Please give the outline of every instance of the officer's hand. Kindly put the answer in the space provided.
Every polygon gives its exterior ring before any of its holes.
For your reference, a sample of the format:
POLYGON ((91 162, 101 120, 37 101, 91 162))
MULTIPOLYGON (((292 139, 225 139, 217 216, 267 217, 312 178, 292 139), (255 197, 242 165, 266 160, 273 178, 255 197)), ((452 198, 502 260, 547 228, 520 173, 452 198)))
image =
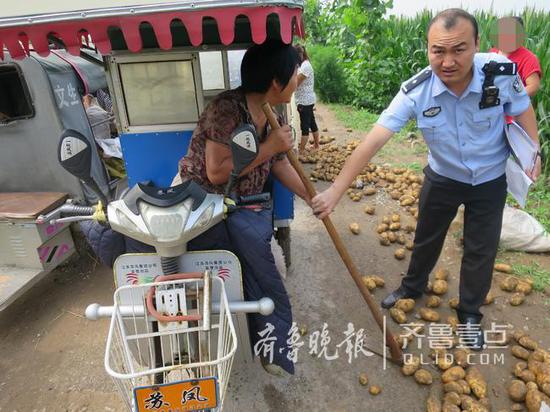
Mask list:
POLYGON ((328 189, 321 193, 316 195, 312 200, 311 204, 313 211, 317 218, 322 219, 328 215, 333 212, 334 208, 339 200, 339 197, 332 185, 328 189))
POLYGON ((526 173, 533 182, 535 182, 541 173, 541 157, 539 156, 538 155, 533 168, 530 172, 527 169, 526 173))
POLYGON ((292 149, 294 142, 291 129, 289 125, 284 125, 278 129, 272 130, 268 136, 267 140, 272 146, 273 150, 277 153, 282 153, 292 149))

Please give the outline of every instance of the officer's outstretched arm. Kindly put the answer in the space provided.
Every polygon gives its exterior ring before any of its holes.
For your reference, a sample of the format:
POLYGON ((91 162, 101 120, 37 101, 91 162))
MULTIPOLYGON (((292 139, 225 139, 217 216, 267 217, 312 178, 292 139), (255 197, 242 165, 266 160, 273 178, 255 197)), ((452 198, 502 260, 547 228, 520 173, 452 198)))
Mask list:
MULTIPOLYGON (((540 152, 540 148, 537 125, 535 111, 530 103, 527 110, 521 114, 515 117, 515 121, 522 127, 529 136, 536 144, 540 152)), ((535 162, 534 168, 531 170, 525 170, 526 174, 534 181, 537 179, 541 172, 541 160, 539 155, 535 162)))
POLYGON ((325 191, 313 198, 312 205, 315 214, 321 219, 331 213, 339 200, 355 178, 364 168, 371 159, 392 136, 394 132, 380 125, 376 124, 374 126, 365 138, 346 161, 344 166, 333 184, 325 191))

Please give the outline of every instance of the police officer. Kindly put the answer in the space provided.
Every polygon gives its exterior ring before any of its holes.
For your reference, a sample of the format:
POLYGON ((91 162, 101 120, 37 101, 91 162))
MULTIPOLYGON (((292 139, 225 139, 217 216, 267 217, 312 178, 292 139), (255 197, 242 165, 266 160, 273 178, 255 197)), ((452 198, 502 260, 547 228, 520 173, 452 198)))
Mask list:
MULTIPOLYGON (((504 114, 513 116, 538 146, 538 136, 535 115, 514 64, 502 56, 495 54, 480 54, 477 22, 473 16, 461 9, 450 9, 439 12, 428 25, 428 55, 430 66, 405 83, 364 140, 355 150, 330 188, 312 199, 313 210, 320 219, 329 214, 354 179, 382 146, 412 118, 416 119, 429 149, 428 164, 424 171, 425 177, 419 201, 419 212, 414 247, 407 273, 399 288, 382 300, 383 308, 390 308, 401 298, 419 298, 426 287, 430 273, 438 260, 448 228, 461 204, 465 204, 464 223, 464 254, 461 266, 458 317, 463 327, 469 329, 470 345, 473 349, 482 349, 484 341, 480 324, 482 315, 479 309, 490 289, 493 267, 499 240, 506 194, 505 165, 510 153, 505 138, 504 114)), ((540 157, 533 169, 526 171, 534 181, 540 173, 540 157)))

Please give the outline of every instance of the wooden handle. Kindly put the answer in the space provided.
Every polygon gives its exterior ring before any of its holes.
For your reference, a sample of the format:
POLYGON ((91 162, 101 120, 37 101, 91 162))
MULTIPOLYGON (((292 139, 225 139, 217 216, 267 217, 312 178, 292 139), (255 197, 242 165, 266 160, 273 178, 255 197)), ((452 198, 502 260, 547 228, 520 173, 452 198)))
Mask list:
MULTIPOLYGON (((394 338, 389 329, 385 329, 382 314, 372 297, 369 290, 362 281, 361 276, 329 216, 322 219, 322 220, 337 250, 354 281, 364 298, 381 331, 385 333, 386 340, 390 350, 393 361, 399 365, 403 364, 403 355, 401 349, 394 338)), ((300 177, 310 197, 316 196, 316 191, 312 183, 307 177, 302 167, 293 150, 291 148, 287 153, 288 159, 300 177)), ((261 106, 272 129, 276 129, 280 127, 276 118, 269 104, 266 102, 261 106)))

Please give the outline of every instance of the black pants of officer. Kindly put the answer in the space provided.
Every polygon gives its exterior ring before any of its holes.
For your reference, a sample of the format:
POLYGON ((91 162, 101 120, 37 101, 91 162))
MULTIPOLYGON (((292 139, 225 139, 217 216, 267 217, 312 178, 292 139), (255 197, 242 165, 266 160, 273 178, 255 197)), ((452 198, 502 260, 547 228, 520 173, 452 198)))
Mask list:
POLYGON ((472 316, 481 321, 482 314, 479 310, 491 286, 493 267, 501 231, 503 210, 505 202, 507 185, 505 175, 491 181, 474 186, 456 181, 440 176, 427 167, 425 171, 425 180, 420 194, 418 219, 413 251, 407 273, 402 282, 402 286, 410 293, 419 296, 425 289, 431 272, 440 255, 448 229, 461 204, 465 204, 464 221, 464 250, 460 274, 459 305, 457 309, 459 319, 465 316, 472 316))

